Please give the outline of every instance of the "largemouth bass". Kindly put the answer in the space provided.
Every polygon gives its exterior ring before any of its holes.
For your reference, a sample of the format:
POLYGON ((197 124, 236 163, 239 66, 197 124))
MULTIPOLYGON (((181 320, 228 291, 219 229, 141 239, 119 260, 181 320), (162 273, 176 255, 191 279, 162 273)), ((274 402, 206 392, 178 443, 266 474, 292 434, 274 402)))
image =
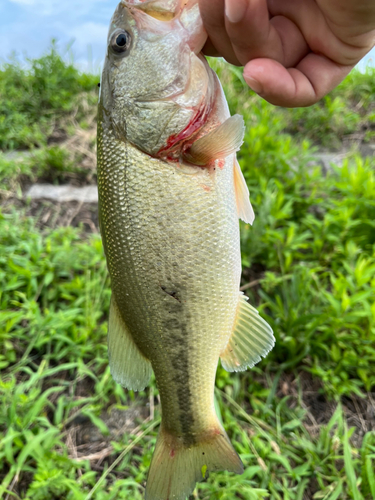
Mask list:
POLYGON ((98 174, 100 227, 112 285, 112 297, 109 321, 109 355, 111 372, 115 380, 129 389, 142 390, 147 386, 153 369, 160 394, 162 410, 162 422, 149 473, 146 491, 146 500, 182 500, 192 492, 196 482, 212 471, 225 469, 237 473, 243 472, 243 466, 214 410, 214 381, 219 357, 227 371, 240 371, 253 366, 273 348, 273 331, 239 291, 241 264, 238 217, 252 224, 254 216, 249 199, 249 193, 236 158, 236 152, 242 144, 244 132, 243 118, 237 115, 231 117, 219 80, 200 53, 207 37, 202 24, 197 0, 121 1, 114 14, 109 31, 107 53, 101 81, 98 122, 98 174))

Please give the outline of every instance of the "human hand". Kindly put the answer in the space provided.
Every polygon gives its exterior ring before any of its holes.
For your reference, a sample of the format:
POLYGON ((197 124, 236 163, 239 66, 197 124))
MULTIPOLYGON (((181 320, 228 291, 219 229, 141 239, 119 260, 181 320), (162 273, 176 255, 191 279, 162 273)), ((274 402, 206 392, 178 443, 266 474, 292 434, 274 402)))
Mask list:
POLYGON ((209 41, 204 51, 208 55, 221 55, 230 63, 244 66, 244 77, 249 86, 262 97, 273 104, 286 107, 308 106, 315 103, 340 83, 351 70, 375 44, 375 0, 198 0, 204 24, 209 36, 209 41))

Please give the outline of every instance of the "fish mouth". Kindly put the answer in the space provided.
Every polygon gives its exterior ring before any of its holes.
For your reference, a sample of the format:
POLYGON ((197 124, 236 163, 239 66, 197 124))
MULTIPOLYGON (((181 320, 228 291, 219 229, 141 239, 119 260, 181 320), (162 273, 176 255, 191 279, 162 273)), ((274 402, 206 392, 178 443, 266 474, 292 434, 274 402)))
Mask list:
POLYGON ((200 53, 206 43, 208 35, 204 28, 197 0, 121 0, 121 5, 128 10, 130 15, 136 23, 140 33, 153 32, 154 35, 163 35, 172 30, 185 30, 188 34, 187 44, 196 55, 200 53))
POLYGON ((121 4, 127 7, 135 8, 139 10, 144 12, 150 16, 161 21, 165 21, 167 22, 173 20, 179 13, 181 9, 181 0, 166 0, 161 1, 159 0, 121 0, 121 4))
POLYGON ((137 23, 139 28, 146 29, 152 28, 156 32, 165 33, 165 31, 170 29, 173 24, 172 22, 180 16, 181 10, 180 0, 167 0, 148 0, 144 1, 130 0, 121 0, 121 5, 127 10, 137 23))

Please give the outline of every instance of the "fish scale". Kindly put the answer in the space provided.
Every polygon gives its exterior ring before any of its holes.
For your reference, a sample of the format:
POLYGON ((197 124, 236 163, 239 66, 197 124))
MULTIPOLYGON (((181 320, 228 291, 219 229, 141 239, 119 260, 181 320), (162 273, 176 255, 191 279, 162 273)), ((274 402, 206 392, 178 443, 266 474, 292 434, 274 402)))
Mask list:
MULTIPOLYGON (((130 145, 116 139, 103 120, 99 138, 98 184, 99 188, 100 218, 105 251, 112 281, 112 289, 117 303, 138 347, 151 362, 157 379, 162 401, 164 425, 178 434, 188 427, 180 419, 188 411, 191 416, 190 434, 202 432, 213 418, 213 387, 218 357, 225 346, 233 327, 240 277, 239 232, 231 170, 225 167, 211 176, 206 170, 199 168, 192 174, 184 172, 179 166, 151 158, 130 145), (188 395, 194 387, 194 400, 188 395), (201 185, 212 186, 208 192, 201 185), (154 349, 155 339, 160 349, 154 349), (180 407, 176 409, 176 399, 180 407)), ((226 161, 233 164, 233 154, 226 161)))

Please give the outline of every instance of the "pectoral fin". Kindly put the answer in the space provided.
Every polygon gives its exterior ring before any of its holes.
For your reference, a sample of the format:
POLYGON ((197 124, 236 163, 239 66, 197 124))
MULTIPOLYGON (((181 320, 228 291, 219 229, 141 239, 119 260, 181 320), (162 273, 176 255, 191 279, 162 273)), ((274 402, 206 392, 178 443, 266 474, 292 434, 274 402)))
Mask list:
POLYGON ((258 311, 247 302, 247 298, 242 294, 240 294, 235 325, 232 335, 226 348, 220 357, 222 365, 229 372, 246 370, 247 368, 251 368, 271 351, 275 342, 272 329, 264 319, 259 315, 258 311))
POLYGON ((228 119, 218 127, 193 143, 192 146, 183 153, 183 159, 188 162, 200 166, 204 166, 217 159, 222 159, 239 150, 243 142, 245 129, 243 117, 239 115, 234 115, 228 119))
POLYGON ((122 318, 114 297, 112 296, 110 309, 108 331, 108 338, 109 360, 111 373, 115 381, 127 388, 137 391, 143 390, 148 385, 152 372, 151 363, 141 353, 135 343, 125 323, 122 318))
POLYGON ((253 224, 255 217, 253 209, 250 201, 248 188, 239 164, 236 158, 235 160, 234 167, 234 182, 238 215, 245 223, 253 224))

